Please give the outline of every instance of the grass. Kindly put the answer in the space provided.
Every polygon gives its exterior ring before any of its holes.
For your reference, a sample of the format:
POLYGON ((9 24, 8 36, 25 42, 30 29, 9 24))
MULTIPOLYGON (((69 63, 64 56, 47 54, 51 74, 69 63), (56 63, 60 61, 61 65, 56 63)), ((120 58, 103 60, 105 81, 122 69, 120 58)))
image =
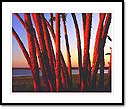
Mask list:
MULTIPOLYGON (((13 77, 12 80, 12 92, 33 92, 33 88, 32 77, 30 76, 21 76, 17 77, 13 77)), ((77 74, 73 74, 72 77, 72 87, 71 92, 78 92, 79 90, 78 91, 79 87, 78 89, 79 84, 79 80, 80 81, 77 74)), ((96 91, 101 92, 103 92, 101 91, 106 92, 110 92, 111 90, 110 91, 110 86, 106 87, 103 89, 105 90, 95 90, 92 92, 98 92, 96 91)), ((105 86, 106 86, 106 85, 108 81, 108 78, 106 73, 104 76, 104 82, 105 86)), ((42 87, 41 93, 43 90, 43 82, 41 77, 40 76, 41 84, 41 89, 42 87)), ((98 73, 97 78, 97 84, 100 76, 98 73)))

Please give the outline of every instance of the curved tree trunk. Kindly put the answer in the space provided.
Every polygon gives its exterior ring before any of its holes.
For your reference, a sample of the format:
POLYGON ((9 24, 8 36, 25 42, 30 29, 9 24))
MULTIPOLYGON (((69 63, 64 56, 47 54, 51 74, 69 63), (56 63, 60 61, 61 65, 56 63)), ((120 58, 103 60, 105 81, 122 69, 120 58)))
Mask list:
POLYGON ((14 14, 23 26, 26 30, 26 26, 25 23, 21 17, 20 17, 18 13, 14 13, 14 14))
POLYGON ((90 77, 90 72, 91 74, 90 69, 91 71, 90 66, 91 66, 90 63, 91 65, 90 60, 89 47, 90 43, 91 29, 92 18, 92 14, 90 13, 86 13, 88 14, 82 14, 83 21, 83 25, 84 39, 84 45, 83 60, 83 66, 84 76, 82 81, 84 85, 81 86, 81 91, 86 90, 84 89, 88 89, 88 85, 90 84, 88 84, 90 77))
POLYGON ((69 45, 67 31, 66 24, 65 20, 66 22, 66 18, 64 17, 66 17, 63 13, 62 15, 62 19, 64 30, 65 39, 66 43, 67 57, 67 62, 68 60, 67 65, 68 63, 67 67, 68 65, 68 69, 69 83, 69 88, 73 87, 72 86, 72 78, 71 65, 71 60, 70 49, 69 45))
POLYGON ((93 58, 92 68, 91 77, 91 84, 92 90, 95 89, 96 89, 96 82, 97 74, 99 66, 99 60, 98 56, 101 55, 99 51, 99 49, 101 45, 100 46, 100 41, 102 36, 103 24, 105 18, 105 14, 104 13, 100 13, 99 15, 99 19, 100 18, 98 27, 96 36, 94 49, 93 58))
MULTIPOLYGON (((62 80, 65 80, 64 84, 65 82, 65 84, 62 85, 65 86, 66 83, 66 87, 67 88, 68 88, 68 84, 67 84, 69 79, 68 74, 68 70, 66 64, 64 60, 64 58, 61 51, 60 52, 60 56, 61 66, 62 66, 64 70, 60 70, 65 72, 60 72, 65 74, 61 75, 61 78, 66 78, 62 80)), ((45 19, 47 25, 51 33, 53 40, 54 40, 54 44, 56 44, 56 37, 53 29, 47 20, 45 19)))
POLYGON ((55 20, 56 22, 56 42, 55 46, 56 50, 56 65, 55 69, 56 79, 56 90, 57 92, 61 90, 61 86, 60 82, 61 78, 60 73, 60 14, 57 13, 56 16, 55 20))
MULTIPOLYGON (((53 22, 54 16, 53 18, 53 13, 50 13, 50 19, 51 27, 54 28, 53 26, 53 22)), ((53 31, 54 31, 54 30, 53 29, 53 31)))
POLYGON ((33 77, 34 87, 34 91, 40 91, 40 82, 39 73, 39 69, 36 56, 36 52, 34 44, 34 43, 33 28, 30 16, 30 14, 24 14, 25 24, 26 22, 26 26, 27 32, 26 30, 28 42, 29 53, 30 53, 31 66, 33 73, 33 77))
POLYGON ((45 63, 46 73, 46 74, 49 79, 48 79, 50 87, 50 91, 54 91, 55 89, 55 84, 52 73, 49 61, 48 58, 49 60, 48 55, 48 54, 45 43, 43 29, 41 23, 41 21, 40 14, 37 14, 33 13, 32 15, 35 25, 39 40, 41 49, 42 51, 42 53, 44 57, 44 59, 43 59, 45 63))
POLYGON ((50 25, 46 18, 45 17, 45 21, 47 25, 47 26, 49 29, 53 38, 53 39, 55 43, 55 36, 56 38, 53 27, 50 25))
MULTIPOLYGON (((43 82, 44 90, 50 91, 50 87, 48 83, 48 79, 47 81, 48 78, 46 74, 46 69, 44 65, 45 64, 43 58, 44 60, 44 57, 41 53, 40 47, 39 46, 38 41, 36 37, 35 28, 34 30, 34 35, 33 33, 34 37, 34 41, 36 49, 36 52, 38 56, 38 59, 39 61, 42 74, 43 82)), ((26 30, 26 28, 25 23, 19 15, 20 14, 15 13, 14 15, 16 16, 21 23, 26 30)))
POLYGON ((26 59, 29 66, 31 67, 31 63, 29 55, 26 49, 23 44, 18 35, 15 31, 13 27, 12 28, 12 33, 20 47, 24 56, 26 59))
POLYGON ((61 66, 63 70, 62 71, 64 72, 60 72, 64 74, 61 75, 61 79, 62 77, 65 81, 63 85, 64 87, 65 85, 66 90, 69 90, 69 81, 68 70, 62 53, 60 50, 60 56, 61 66))
POLYGON ((44 38, 45 42, 48 55, 49 62, 53 76, 55 77, 55 71, 54 73, 55 70, 54 69, 55 57, 52 44, 50 37, 50 35, 45 22, 44 18, 44 14, 41 14, 42 20, 41 18, 42 25, 44 36, 44 38))
MULTIPOLYGON (((23 44, 18 35, 15 31, 13 27, 12 28, 12 33, 20 47, 22 52, 25 57, 26 61, 27 59, 28 64, 30 67, 32 74, 33 76, 34 74, 34 73, 31 66, 31 61, 28 53, 23 44)), ((33 86, 35 83, 33 78, 33 80, 33 86)), ((35 90, 36 92, 36 89, 35 90)))
POLYGON ((43 53, 42 55, 41 52, 38 41, 36 37, 35 28, 34 30, 34 41, 36 49, 36 51, 40 65, 40 67, 42 74, 43 81, 44 91, 52 91, 52 87, 51 89, 50 86, 48 83, 49 80, 47 79, 49 79, 46 74, 46 69, 44 65, 45 64, 44 59, 43 53))
POLYGON ((83 72, 82 65, 82 55, 81 46, 80 35, 78 26, 75 14, 73 13, 72 12, 72 17, 74 22, 76 33, 77 44, 78 54, 78 70, 80 77, 80 87, 82 83, 83 72))
POLYGON ((100 90, 104 89, 104 48, 106 40, 109 27, 111 20, 111 15, 112 14, 108 13, 107 12, 105 21, 104 26, 102 32, 102 36, 99 49, 99 53, 100 67, 100 71, 101 69, 100 75, 99 84, 98 84, 100 89, 102 89, 100 90))

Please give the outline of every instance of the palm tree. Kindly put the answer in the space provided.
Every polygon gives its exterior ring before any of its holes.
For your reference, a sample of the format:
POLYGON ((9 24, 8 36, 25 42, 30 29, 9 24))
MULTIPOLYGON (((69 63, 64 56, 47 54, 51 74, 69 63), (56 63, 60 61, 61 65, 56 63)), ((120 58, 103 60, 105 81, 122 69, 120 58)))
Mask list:
POLYGON ((31 21, 30 14, 29 13, 25 13, 24 16, 25 21, 26 25, 26 29, 28 30, 26 30, 28 42, 29 53, 30 53, 31 66, 33 73, 32 77, 33 76, 34 87, 34 91, 40 91, 40 82, 39 73, 39 69, 37 60, 36 55, 36 51, 34 42, 33 29, 32 22, 31 21))
POLYGON ((91 66, 90 63, 91 65, 90 60, 89 48, 90 42, 91 29, 92 15, 91 13, 90 13, 86 13, 88 14, 82 14, 83 23, 83 27, 84 39, 84 46, 83 61, 83 68, 84 74, 82 82, 85 82, 81 84, 84 84, 83 87, 81 85, 81 90, 83 90, 88 89, 88 85, 90 84, 88 84, 90 77, 90 75, 91 71, 90 73, 91 68, 89 67, 91 66))
POLYGON ((80 86, 82 86, 82 78, 84 75, 83 76, 82 62, 82 55, 81 46, 80 35, 78 26, 76 17, 74 13, 71 14, 74 22, 76 34, 77 43, 78 55, 78 70, 80 77, 80 86))
POLYGON ((64 32, 66 44, 67 56, 68 65, 66 66, 68 66, 68 70, 69 82, 69 86, 71 89, 72 85, 71 87, 72 83, 72 78, 71 65, 71 58, 69 45, 68 38, 67 30, 66 25, 66 17, 64 13, 62 15, 62 21, 64 29, 64 32))

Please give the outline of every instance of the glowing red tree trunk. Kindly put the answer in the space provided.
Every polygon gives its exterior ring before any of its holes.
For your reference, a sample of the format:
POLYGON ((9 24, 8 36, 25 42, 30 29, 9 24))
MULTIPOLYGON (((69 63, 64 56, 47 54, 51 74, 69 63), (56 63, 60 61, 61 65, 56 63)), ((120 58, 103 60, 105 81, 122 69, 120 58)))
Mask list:
POLYGON ((47 26, 49 29, 51 33, 52 37, 55 43, 55 36, 56 38, 53 27, 51 26, 47 20, 46 18, 45 21, 47 25, 47 26))
POLYGON ((54 16, 53 18, 53 13, 50 13, 50 21, 52 29, 53 27, 53 20, 54 16))
POLYGON ((83 22, 83 26, 84 40, 84 45, 83 60, 83 69, 84 75, 82 81, 83 82, 81 87, 81 91, 86 90, 84 89, 88 89, 88 84, 90 77, 90 65, 91 67, 90 63, 91 65, 90 60, 89 48, 90 42, 91 29, 92 15, 91 13, 86 13, 88 14, 82 14, 83 22))
MULTIPOLYGON (((47 80, 48 77, 47 77, 47 75, 46 75, 46 70, 44 65, 45 64, 43 59, 44 59, 44 56, 41 53, 40 47, 38 43, 38 42, 36 37, 35 29, 33 29, 35 31, 33 32, 34 34, 33 35, 34 35, 34 43, 35 43, 35 47, 36 47, 36 53, 37 53, 38 59, 40 64, 40 68, 41 68, 42 76, 43 77, 43 83, 44 83, 44 90, 46 90, 49 91, 50 90, 50 87, 48 83, 48 80, 47 80), (45 84, 46 84, 46 85, 45 84), (46 87, 45 87, 46 86, 46 87)), ((26 30, 25 22, 23 21, 22 18, 19 16, 19 14, 15 13, 14 15, 16 16, 26 30)))
POLYGON ((55 69, 56 79, 56 91, 60 91, 61 90, 60 79, 61 81, 60 72, 60 14, 57 13, 56 16, 55 20, 56 22, 56 45, 55 43, 56 51, 56 65, 55 69))
POLYGON ((78 70, 80 77, 80 87, 81 85, 83 75, 82 62, 82 55, 81 46, 80 35, 78 26, 75 14, 73 13, 72 12, 72 17, 74 22, 76 34, 77 43, 78 55, 78 70))
POLYGON ((44 17, 44 14, 41 14, 42 18, 41 20, 42 24, 43 31, 44 35, 44 38, 45 42, 48 55, 49 62, 53 76, 55 76, 54 67, 55 60, 54 53, 51 40, 50 37, 49 31, 48 31, 44 17))
MULTIPOLYGON (((66 81, 62 83, 64 83, 63 86, 67 88, 69 87, 68 84, 69 77, 68 76, 68 70, 66 64, 64 60, 64 58, 61 51, 60 50, 60 55, 61 67, 63 67, 64 70, 60 70, 62 71, 60 72, 64 74, 61 74, 61 78, 64 80, 66 81), (63 71, 65 72, 62 72, 63 71)), ((51 33, 52 37, 54 41, 54 44, 56 44, 56 37, 53 29, 47 20, 45 19, 47 25, 51 33)))
POLYGON ((43 81, 44 85, 43 83, 44 89, 44 91, 52 91, 52 88, 51 90, 49 83, 47 82, 51 80, 47 80, 49 79, 46 74, 46 69, 44 65, 45 61, 44 63, 44 57, 42 53, 41 55, 41 52, 39 44, 37 39, 36 36, 35 30, 34 29, 34 34, 35 38, 34 36, 34 41, 36 49, 36 51, 38 58, 40 66, 40 67, 42 74, 43 81))
POLYGON ((48 54, 45 43, 43 29, 42 27, 40 14, 37 14, 33 13, 32 15, 36 29, 38 36, 40 44, 40 45, 42 52, 42 53, 44 57, 43 59, 45 63, 44 66, 45 64, 46 74, 48 78, 48 82, 50 87, 50 91, 51 91, 55 90, 54 85, 55 84, 52 73, 49 62, 48 54))
POLYGON ((24 14, 25 24, 26 22, 26 26, 27 32, 26 30, 28 42, 29 53, 30 53, 31 67, 33 72, 33 76, 32 74, 33 77, 34 89, 34 91, 39 91, 40 89, 40 85, 39 70, 36 56, 36 52, 34 43, 33 28, 30 16, 30 14, 24 14))
POLYGON ((69 82, 69 86, 71 89, 72 85, 71 87, 72 83, 72 78, 71 65, 71 60, 70 49, 69 45, 67 32, 66 23, 66 18, 65 14, 62 14, 62 19, 64 30, 65 39, 66 43, 67 57, 67 59, 68 63, 67 61, 68 70, 69 82))
POLYGON ((100 18, 98 27, 96 36, 94 49, 93 58, 92 68, 91 77, 91 85, 92 89, 95 89, 96 87, 96 79, 99 66, 99 61, 98 57, 100 54, 99 55, 100 41, 102 36, 103 24, 105 18, 105 14, 104 13, 100 13, 99 15, 99 19, 100 18))

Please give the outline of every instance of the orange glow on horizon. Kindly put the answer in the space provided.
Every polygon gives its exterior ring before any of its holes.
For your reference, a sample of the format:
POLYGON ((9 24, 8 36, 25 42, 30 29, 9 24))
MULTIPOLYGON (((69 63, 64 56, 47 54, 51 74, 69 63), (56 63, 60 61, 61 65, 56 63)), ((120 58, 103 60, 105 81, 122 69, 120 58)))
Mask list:
MULTIPOLYGON (((76 48, 75 51, 74 49, 72 53, 71 51, 71 61, 72 67, 78 67, 78 57, 77 53, 78 55, 76 48)), ((106 67, 110 66, 109 65, 108 63, 110 62, 110 56, 109 55, 105 55, 107 53, 111 51, 107 48, 105 48, 104 51, 105 52, 104 56, 105 66, 106 67)), ((92 66, 93 54, 93 49, 90 49, 90 56, 91 64, 92 66)), ((66 64, 67 64, 67 59, 66 50, 63 54, 66 64)))
MULTIPOLYGON (((12 67, 17 68, 26 68, 27 67, 28 69, 29 66, 27 62, 22 54, 20 55, 18 55, 16 54, 17 59, 16 60, 14 55, 12 58, 12 67)), ((74 49, 71 53, 71 61, 72 67, 78 67, 78 60, 77 49, 74 49)), ((110 56, 108 55, 104 55, 105 65, 105 67, 108 67, 109 66, 108 62, 110 62, 110 56)), ((90 49, 90 58, 92 64, 93 56, 93 49, 90 49)), ((67 56, 66 52, 67 51, 63 52, 63 55, 66 63, 67 65, 67 56)), ((107 53, 111 51, 107 48, 104 49, 105 53, 107 53)))

